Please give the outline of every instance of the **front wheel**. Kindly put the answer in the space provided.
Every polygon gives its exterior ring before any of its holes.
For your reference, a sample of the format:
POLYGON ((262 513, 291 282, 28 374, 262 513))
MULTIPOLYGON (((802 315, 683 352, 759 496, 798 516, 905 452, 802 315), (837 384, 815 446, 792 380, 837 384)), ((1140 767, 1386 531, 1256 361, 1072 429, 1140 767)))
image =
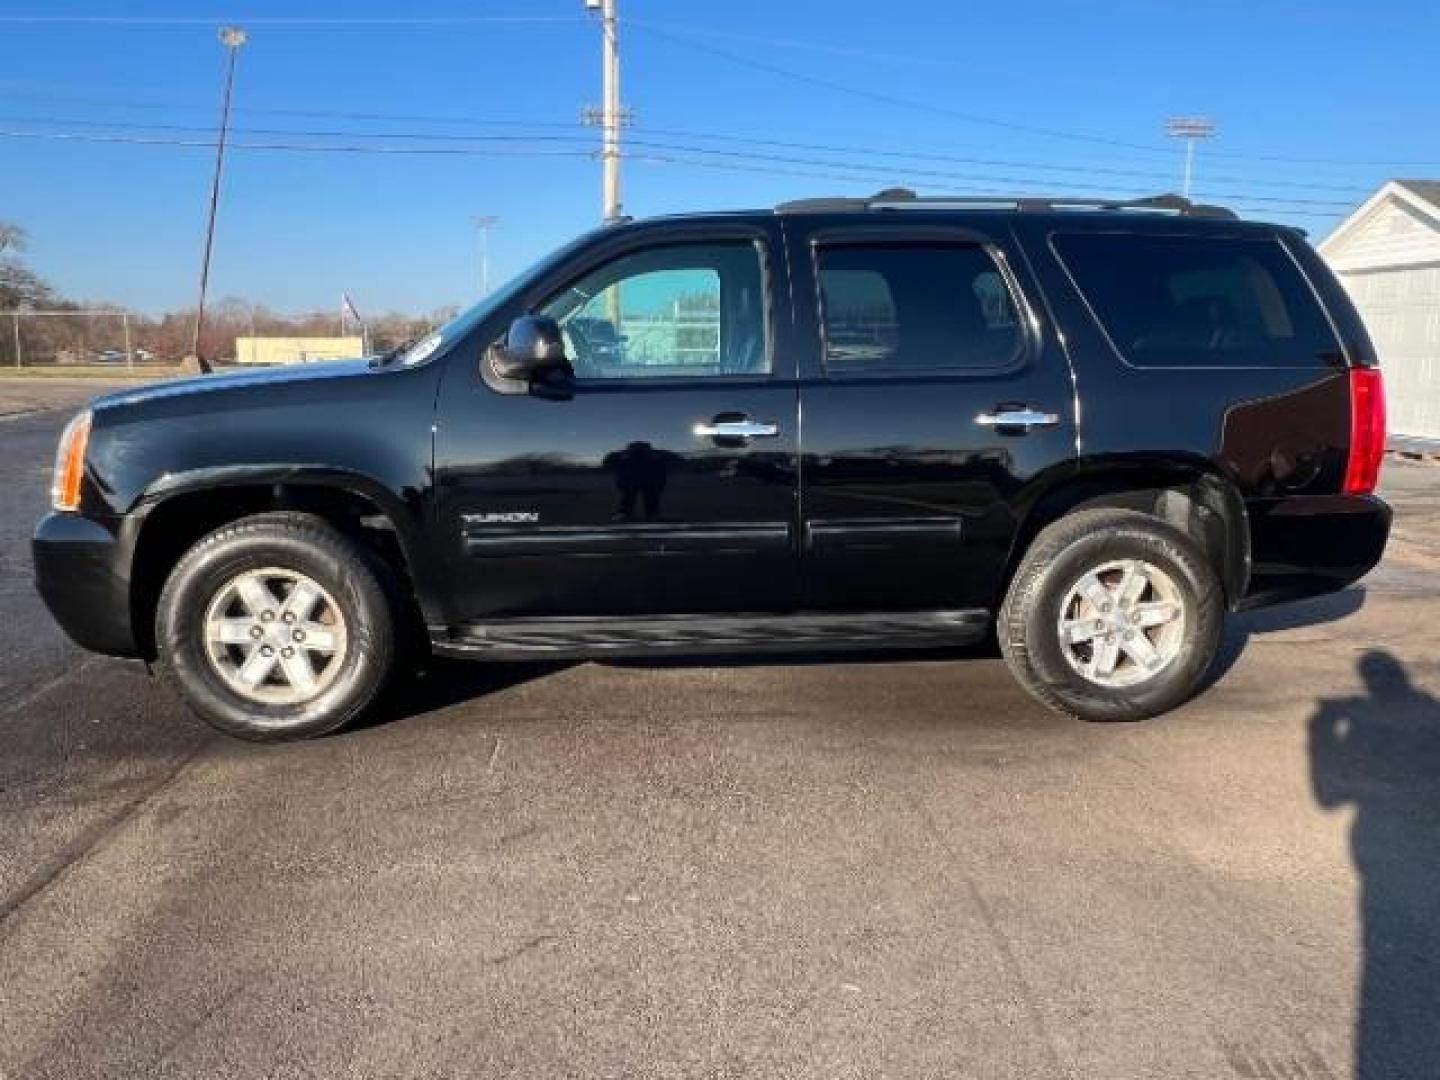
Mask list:
POLYGON ((1041 532, 1025 556, 1002 606, 997 627, 1002 652, 1015 677, 1033 696, 1058 711, 1092 720, 1134 720, 1156 715, 1179 705, 1194 693, 1214 660, 1223 627, 1223 592, 1213 567, 1189 537, 1162 521, 1133 511, 1091 510, 1068 515, 1041 532))
POLYGON ((395 633, 392 606, 369 556, 319 517, 296 513, 267 513, 239 520, 207 535, 183 556, 166 582, 157 607, 156 637, 161 667, 178 685, 188 704, 211 725, 236 737, 264 741, 302 738, 334 730, 356 717, 377 697, 395 662, 395 633))

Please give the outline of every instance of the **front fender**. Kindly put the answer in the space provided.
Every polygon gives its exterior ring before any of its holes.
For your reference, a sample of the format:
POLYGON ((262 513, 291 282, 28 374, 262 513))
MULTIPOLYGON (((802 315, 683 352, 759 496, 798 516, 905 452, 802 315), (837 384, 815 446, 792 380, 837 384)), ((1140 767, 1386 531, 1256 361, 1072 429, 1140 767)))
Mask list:
POLYGON ((395 531, 408 563, 413 566, 421 554, 423 506, 407 505, 403 493, 397 493, 376 479, 354 470, 316 463, 268 463, 263 465, 243 464, 203 467, 159 476, 140 491, 128 513, 143 519, 164 503, 187 494, 227 488, 271 487, 280 492, 293 487, 325 488, 343 491, 372 503, 388 520, 395 531))

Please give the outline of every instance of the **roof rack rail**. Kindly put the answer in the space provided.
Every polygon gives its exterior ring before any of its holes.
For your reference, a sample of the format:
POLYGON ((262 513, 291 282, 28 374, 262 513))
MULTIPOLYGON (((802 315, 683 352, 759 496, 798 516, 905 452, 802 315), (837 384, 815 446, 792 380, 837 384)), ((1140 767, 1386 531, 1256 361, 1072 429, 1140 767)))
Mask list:
POLYGON ((1045 212, 1064 210, 1141 211, 1233 220, 1238 217, 1230 208, 1194 202, 1175 193, 1128 199, 1111 199, 1089 196, 1017 196, 995 195, 960 196, 919 196, 912 189, 888 188, 868 197, 819 197, 785 202, 773 207, 776 214, 842 212, 866 210, 939 209, 1005 209, 1029 212, 1045 212))

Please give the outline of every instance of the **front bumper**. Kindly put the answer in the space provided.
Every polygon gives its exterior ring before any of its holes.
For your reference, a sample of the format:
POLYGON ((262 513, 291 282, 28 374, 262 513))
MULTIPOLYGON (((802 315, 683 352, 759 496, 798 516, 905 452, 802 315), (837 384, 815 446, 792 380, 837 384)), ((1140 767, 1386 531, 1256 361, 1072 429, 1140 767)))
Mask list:
POLYGON ((132 620, 128 546, 122 538, 122 519, 110 521, 59 512, 49 514, 39 522, 31 542, 37 590, 58 623, 78 645, 97 652, 126 657, 139 656, 132 620))
POLYGON ((1249 520, 1251 560, 1249 588, 1236 607, 1243 610, 1294 599, 1338 591, 1373 570, 1383 556, 1391 528, 1392 512, 1388 504, 1376 496, 1330 495, 1251 501, 1247 506, 1249 520))

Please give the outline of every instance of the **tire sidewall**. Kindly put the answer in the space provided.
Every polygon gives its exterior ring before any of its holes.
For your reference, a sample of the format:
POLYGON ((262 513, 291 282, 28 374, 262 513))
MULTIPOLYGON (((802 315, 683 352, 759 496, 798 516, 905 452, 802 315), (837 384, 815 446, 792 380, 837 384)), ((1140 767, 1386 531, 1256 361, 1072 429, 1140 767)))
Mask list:
POLYGON ((258 524, 248 530, 242 525, 204 540, 182 559, 164 589, 157 613, 157 640, 162 663, 192 706, 208 722, 227 733, 254 740, 278 740, 312 736, 340 727, 360 712, 379 692, 388 670, 393 649, 391 620, 384 593, 360 552, 328 529, 304 530, 313 536, 258 524), (346 619, 347 649, 340 672, 319 696, 303 703, 288 705, 258 703, 241 697, 225 683, 206 655, 204 619, 214 595, 238 574, 268 567, 295 570, 312 578, 334 598, 346 619))
POLYGON ((1187 699, 1202 680, 1215 656, 1223 624, 1223 603, 1215 573, 1189 540, 1167 525, 1146 523, 1110 527, 1083 535, 1063 548, 1038 571, 1021 621, 1028 660, 1035 676, 1068 706, 1087 717, 1098 719, 1135 719, 1162 714, 1187 699), (1065 656, 1058 629, 1061 607, 1081 575, 1106 563, 1126 559, 1142 559, 1169 573, 1180 591, 1186 619, 1180 653, 1155 676, 1133 686, 1109 688, 1094 684, 1074 669, 1065 656))

